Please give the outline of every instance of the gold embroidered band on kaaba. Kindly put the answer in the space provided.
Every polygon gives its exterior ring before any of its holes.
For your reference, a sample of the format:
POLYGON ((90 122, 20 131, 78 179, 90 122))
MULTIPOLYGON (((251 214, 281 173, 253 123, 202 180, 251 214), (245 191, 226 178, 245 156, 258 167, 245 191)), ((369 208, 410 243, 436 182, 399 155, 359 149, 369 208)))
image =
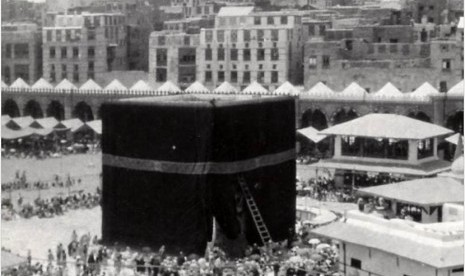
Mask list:
POLYGON ((180 162, 166 161, 143 159, 119 156, 108 154, 103 154, 102 161, 103 165, 134 170, 160 172, 178 174, 200 175, 205 174, 231 174, 249 171, 264 167, 271 166, 286 162, 291 160, 295 160, 295 152, 294 148, 289 150, 272 154, 264 155, 249 159, 229 162, 180 162))

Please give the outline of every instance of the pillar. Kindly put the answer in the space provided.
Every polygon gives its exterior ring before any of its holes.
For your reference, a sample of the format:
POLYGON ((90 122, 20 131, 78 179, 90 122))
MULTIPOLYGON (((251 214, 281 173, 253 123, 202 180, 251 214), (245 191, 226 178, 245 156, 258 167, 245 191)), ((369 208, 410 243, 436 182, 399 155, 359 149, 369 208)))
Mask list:
POLYGON ((341 136, 335 136, 334 141, 334 158, 340 158, 342 154, 341 155, 341 151, 342 141, 341 136))
POLYGON ((408 159, 409 163, 417 163, 418 161, 418 140, 408 140, 408 159))

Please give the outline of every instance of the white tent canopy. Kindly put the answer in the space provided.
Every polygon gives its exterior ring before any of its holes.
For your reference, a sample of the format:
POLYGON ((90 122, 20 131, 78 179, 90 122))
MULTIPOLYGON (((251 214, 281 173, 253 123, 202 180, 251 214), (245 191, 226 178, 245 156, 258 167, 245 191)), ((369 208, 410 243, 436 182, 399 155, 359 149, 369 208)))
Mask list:
POLYGON ((12 118, 8 115, 2 115, 1 118, 1 122, 2 126, 6 125, 11 119, 12 118))
POLYGON ((86 122, 87 125, 97 134, 101 135, 102 133, 102 121, 100 120, 93 120, 95 121, 86 122))
POLYGON ((28 89, 31 87, 21 78, 17 78, 10 86, 10 88, 24 89, 28 89))
POLYGON ((52 85, 44 79, 42 78, 41 77, 38 81, 33 84, 31 88, 34 89, 52 89, 54 88, 53 85, 52 85))
POLYGON ((464 96, 464 82, 462 79, 461 81, 452 87, 447 93, 448 96, 464 96))
POLYGON ((1 84, 1 88, 8 88, 9 87, 2 79, 1 84))
POLYGON ((235 94, 239 92, 238 89, 237 89, 228 82, 226 81, 212 91, 215 93, 222 94, 235 94))
POLYGON ((413 92, 409 95, 411 96, 420 97, 425 97, 433 95, 439 94, 439 91, 432 86, 432 85, 427 82, 425 82, 413 92))
POLYGON ((273 94, 280 95, 288 95, 295 96, 299 94, 300 92, 298 89, 293 86, 290 82, 286 81, 277 88, 273 93, 273 94))
POLYGON ((59 124, 59 121, 55 119, 57 118, 51 117, 47 117, 45 118, 35 119, 30 125, 30 127, 37 128, 41 128, 46 129, 53 128, 59 124))
POLYGON ((186 93, 210 93, 210 90, 204 86, 201 82, 197 81, 196 81, 193 83, 187 88, 185 90, 186 93))
POLYGON ((132 86, 131 87, 129 90, 136 91, 149 91, 153 90, 145 81, 141 80, 139 80, 132 86))
POLYGON ((302 96, 307 96, 326 97, 331 97, 335 95, 335 92, 332 90, 327 86, 321 82, 319 82, 315 85, 305 93, 302 94, 302 96))
POLYGON ((320 132, 318 130, 312 127, 306 127, 308 128, 304 128, 297 130, 297 132, 309 139, 315 143, 318 143, 325 139, 328 136, 326 135, 321 135, 317 134, 320 132))
POLYGON ((159 87, 156 91, 160 93, 169 93, 167 94, 181 93, 182 91, 182 90, 170 81, 166 81, 163 85, 159 87))
POLYGON ((352 120, 344 123, 338 124, 321 131, 321 133, 328 135, 351 136, 362 137, 381 138, 404 139, 420 140, 452 134, 453 131, 444 127, 430 123, 425 122, 405 116, 393 114, 372 113, 352 120))
POLYGON ((102 90, 102 87, 95 82, 94 80, 90 79, 88 79, 79 89, 79 90, 84 91, 89 91, 102 90))
POLYGON ((109 83, 104 89, 106 91, 116 91, 127 90, 127 88, 116 79, 115 79, 109 83))
POLYGON ((353 82, 343 90, 339 95, 343 96, 352 97, 365 97, 367 94, 366 90, 359 85, 355 82, 353 82))
POLYGON ((242 89, 242 93, 247 94, 259 94, 257 95, 267 94, 268 92, 268 90, 266 89, 260 84, 256 81, 253 81, 252 83, 247 86, 243 91, 242 89))
MULTIPOLYGON (((445 141, 446 141, 453 144, 457 145, 458 143, 459 138, 461 134, 459 133, 457 133, 453 135, 446 138, 445 141)), ((462 142, 463 140, 463 135, 462 137, 462 142)))
POLYGON ((388 82, 387 84, 383 86, 380 90, 375 93, 376 96, 389 97, 402 97, 403 95, 403 93, 395 87, 392 83, 388 82))
POLYGON ((74 90, 78 88, 72 83, 66 79, 63 79, 55 88, 55 89, 68 90, 74 90))

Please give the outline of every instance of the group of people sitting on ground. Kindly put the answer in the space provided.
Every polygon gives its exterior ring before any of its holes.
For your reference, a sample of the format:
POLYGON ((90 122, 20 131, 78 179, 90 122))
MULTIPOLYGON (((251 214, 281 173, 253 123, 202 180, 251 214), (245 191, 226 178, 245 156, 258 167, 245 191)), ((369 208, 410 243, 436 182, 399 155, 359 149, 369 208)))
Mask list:
POLYGON ((316 238, 312 238, 307 227, 300 222, 296 222, 296 234, 291 242, 271 243, 261 247, 255 244, 247 248, 242 258, 230 258, 218 247, 209 247, 204 257, 193 254, 187 255, 182 252, 176 255, 167 254, 164 245, 156 252, 146 247, 139 251, 116 244, 111 248, 100 244, 97 236, 92 237, 90 232, 79 237, 74 230, 67 248, 59 243, 55 250, 49 249, 47 260, 41 260, 28 257, 28 264, 17 268, 15 273, 4 272, 6 276, 21 275, 45 275, 49 276, 62 275, 77 275, 134 276, 138 275, 151 276, 188 276, 192 275, 213 276, 219 275, 231 276, 235 275, 272 276, 329 275, 337 275, 337 269, 338 249, 336 244, 322 243, 315 243, 316 238), (20 270, 22 274, 17 274, 20 270))
POLYGON ((15 180, 1 184, 1 191, 4 192, 23 190, 43 190, 52 188, 57 187, 61 188, 68 187, 72 187, 77 184, 81 184, 81 179, 72 178, 68 173, 67 179, 63 179, 59 176, 55 175, 52 181, 39 181, 29 182, 27 179, 25 170, 24 172, 17 171, 15 175, 15 180))
POLYGON ((297 180, 297 190, 298 196, 309 197, 320 201, 343 202, 354 202, 355 200, 352 191, 345 189, 336 189, 334 178, 327 176, 321 176, 314 178, 312 178, 307 181, 297 180))
POLYGON ((49 141, 45 147, 43 143, 41 143, 26 141, 20 138, 15 141, 11 141, 8 143, 2 144, 2 158, 19 158, 23 159, 30 158, 42 159, 53 158, 58 158, 64 155, 83 153, 97 153, 101 151, 100 141, 93 141, 84 139, 72 142, 67 140, 55 141, 49 141))
POLYGON ((12 202, 6 199, 2 199, 2 220, 11 220, 18 217, 25 218, 30 218, 36 216, 40 218, 49 218, 62 215, 69 210, 84 209, 92 209, 100 204, 101 193, 98 188, 96 193, 85 193, 81 191, 73 195, 63 196, 55 196, 48 199, 36 198, 33 204, 29 203, 23 204, 21 196, 18 200, 17 208, 14 208, 12 202))

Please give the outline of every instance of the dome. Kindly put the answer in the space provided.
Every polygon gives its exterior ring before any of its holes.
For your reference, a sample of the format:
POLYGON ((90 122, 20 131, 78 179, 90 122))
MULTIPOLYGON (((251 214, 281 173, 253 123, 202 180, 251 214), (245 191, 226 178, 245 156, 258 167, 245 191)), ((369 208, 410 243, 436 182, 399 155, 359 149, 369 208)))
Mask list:
POLYGON ((452 164, 451 167, 451 171, 453 175, 463 178, 464 172, 464 156, 462 155, 456 159, 452 164))

